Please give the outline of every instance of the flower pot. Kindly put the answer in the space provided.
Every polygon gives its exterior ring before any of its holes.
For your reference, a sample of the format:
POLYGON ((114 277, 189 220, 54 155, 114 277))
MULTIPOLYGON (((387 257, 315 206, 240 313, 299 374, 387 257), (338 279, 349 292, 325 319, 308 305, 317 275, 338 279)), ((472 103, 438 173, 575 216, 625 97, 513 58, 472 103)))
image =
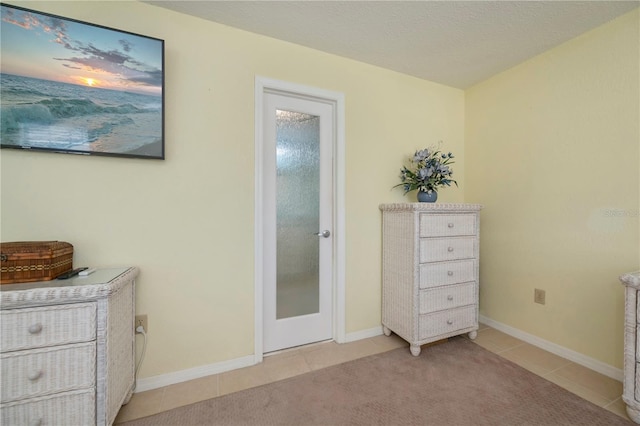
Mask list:
POLYGON ((418 191, 417 196, 418 201, 421 202, 432 202, 430 203, 436 202, 437 198, 437 192, 435 191, 431 191, 431 193, 429 193, 425 191, 418 191))

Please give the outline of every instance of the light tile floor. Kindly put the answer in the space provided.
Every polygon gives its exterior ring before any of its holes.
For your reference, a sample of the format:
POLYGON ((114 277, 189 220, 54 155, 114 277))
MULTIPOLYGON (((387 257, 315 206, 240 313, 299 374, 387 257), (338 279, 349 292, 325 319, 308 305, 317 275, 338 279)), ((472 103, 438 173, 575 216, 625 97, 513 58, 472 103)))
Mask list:
MULTIPOLYGON (((366 356, 402 347, 409 347, 405 341, 392 334, 389 338, 383 335, 339 345, 333 342, 322 343, 296 348, 265 357, 263 363, 253 366, 134 394, 130 402, 122 408, 114 424, 147 416, 178 407, 283 379, 366 356)), ((622 417, 627 418, 624 403, 621 399, 622 383, 572 362, 481 324, 475 343, 523 367, 532 372, 553 382, 575 394, 622 417)))

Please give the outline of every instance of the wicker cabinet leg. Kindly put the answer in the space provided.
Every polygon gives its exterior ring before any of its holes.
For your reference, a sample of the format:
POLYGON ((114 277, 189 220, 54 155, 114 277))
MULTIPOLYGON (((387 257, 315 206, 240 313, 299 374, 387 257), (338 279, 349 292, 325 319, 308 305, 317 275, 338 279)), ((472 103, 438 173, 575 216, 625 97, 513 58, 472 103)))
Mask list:
POLYGON ((639 410, 628 405, 627 404, 626 409, 627 413, 630 419, 636 423, 640 423, 640 410, 639 410))
POLYGON ((391 330, 387 327, 383 325, 383 332, 385 336, 390 336, 391 334, 391 330))
POLYGON ((472 331, 468 333, 468 337, 472 340, 476 339, 477 335, 477 331, 473 330, 475 331, 472 331))
POLYGON ((421 352, 421 346, 419 345, 414 344, 410 344, 410 351, 413 356, 419 356, 421 352))

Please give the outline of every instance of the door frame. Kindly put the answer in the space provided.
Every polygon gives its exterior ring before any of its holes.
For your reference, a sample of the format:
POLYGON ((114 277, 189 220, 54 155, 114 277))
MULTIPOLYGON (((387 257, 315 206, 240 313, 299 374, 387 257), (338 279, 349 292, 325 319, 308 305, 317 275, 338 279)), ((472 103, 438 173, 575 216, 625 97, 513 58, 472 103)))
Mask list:
POLYGON ((260 363, 263 359, 263 317, 264 281, 262 272, 264 261, 263 245, 264 233, 263 211, 264 191, 262 176, 264 172, 263 163, 263 140, 264 110, 263 105, 265 92, 306 99, 312 101, 328 103, 332 106, 334 119, 333 156, 333 242, 332 305, 332 338, 338 343, 346 342, 345 301, 345 171, 345 108, 344 94, 294 83, 256 76, 255 81, 255 167, 254 264, 254 363, 260 363))

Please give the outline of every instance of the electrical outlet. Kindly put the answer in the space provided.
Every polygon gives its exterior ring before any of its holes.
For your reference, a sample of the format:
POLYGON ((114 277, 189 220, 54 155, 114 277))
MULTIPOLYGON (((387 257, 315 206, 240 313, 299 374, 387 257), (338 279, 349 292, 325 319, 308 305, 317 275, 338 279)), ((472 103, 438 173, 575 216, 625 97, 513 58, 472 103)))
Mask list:
POLYGON ((138 326, 142 326, 145 332, 148 332, 148 323, 147 316, 146 314, 144 315, 136 315, 135 318, 135 327, 137 330, 138 326))
POLYGON ((540 304, 544 305, 545 303, 545 298, 546 294, 544 290, 538 289, 534 289, 534 302, 540 304))

